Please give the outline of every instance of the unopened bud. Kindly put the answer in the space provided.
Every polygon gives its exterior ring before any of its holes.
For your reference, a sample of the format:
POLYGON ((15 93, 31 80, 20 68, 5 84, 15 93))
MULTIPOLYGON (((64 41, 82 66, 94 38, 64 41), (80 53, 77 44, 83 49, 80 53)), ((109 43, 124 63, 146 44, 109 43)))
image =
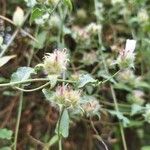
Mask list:
POLYGON ((19 7, 17 7, 13 15, 13 21, 16 26, 21 26, 24 20, 24 14, 23 10, 19 7))

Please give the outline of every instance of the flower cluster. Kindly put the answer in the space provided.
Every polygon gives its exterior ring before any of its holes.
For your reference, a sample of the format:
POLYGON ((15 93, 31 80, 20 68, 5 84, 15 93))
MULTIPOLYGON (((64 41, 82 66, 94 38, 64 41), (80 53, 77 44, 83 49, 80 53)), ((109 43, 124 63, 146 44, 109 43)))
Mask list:
POLYGON ((99 116, 99 112, 101 107, 97 99, 93 97, 90 96, 86 96, 83 98, 82 107, 87 117, 97 115, 99 116))
POLYGON ((125 47, 125 49, 123 49, 120 53, 120 54, 117 59, 116 63, 118 64, 120 68, 129 68, 127 67, 132 68, 134 67, 135 54, 134 52, 136 45, 136 41, 134 40, 127 39, 125 47))
POLYGON ((75 108, 79 103, 80 102, 80 98, 81 92, 79 91, 74 90, 70 87, 66 85, 64 87, 64 85, 62 86, 58 86, 56 89, 55 95, 54 97, 54 101, 58 104, 60 104, 64 106, 65 107, 75 108))
POLYGON ((144 96, 144 92, 140 90, 133 90, 135 91, 131 91, 133 92, 127 96, 128 101, 135 104, 141 105, 145 102, 143 98, 144 96))
POLYGON ((48 75, 59 75, 66 70, 67 64, 68 60, 69 62, 67 51, 66 53, 66 49, 61 50, 63 51, 57 50, 56 50, 52 53, 47 53, 44 58, 44 62, 43 66, 45 71, 48 75))
POLYGON ((98 24, 94 23, 90 23, 86 28, 87 33, 91 35, 97 35, 97 33, 100 33, 102 28, 102 26, 98 24))

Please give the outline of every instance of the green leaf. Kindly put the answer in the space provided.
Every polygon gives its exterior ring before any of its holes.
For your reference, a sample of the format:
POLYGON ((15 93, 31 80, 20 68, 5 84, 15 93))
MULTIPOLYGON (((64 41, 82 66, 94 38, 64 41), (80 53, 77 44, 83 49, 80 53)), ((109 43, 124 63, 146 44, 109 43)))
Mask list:
POLYGON ((121 120, 125 128, 126 126, 127 128, 127 126, 130 122, 131 121, 120 112, 114 111, 108 111, 113 115, 114 115, 120 120, 121 120))
POLYGON ((34 8, 31 14, 30 20, 30 24, 31 23, 36 19, 41 17, 44 13, 44 11, 43 10, 39 8, 35 8, 35 10, 34 8))
POLYGON ((31 74, 35 73, 34 69, 30 67, 22 67, 18 68, 16 72, 14 72, 11 76, 11 81, 9 82, 14 82, 23 81, 28 80, 26 79, 30 78, 31 74))
POLYGON ((46 42, 47 32, 45 31, 43 31, 39 33, 36 38, 38 42, 33 42, 33 44, 32 44, 35 48, 42 49, 44 46, 45 40, 46 42))
POLYGON ((64 109, 63 113, 60 119, 57 123, 56 130, 55 130, 57 134, 59 133, 61 135, 65 138, 67 138, 69 134, 69 117, 68 110, 66 109, 64 109))
POLYGON ((143 150, 150 150, 150 145, 146 146, 144 146, 140 149, 143 150))
POLYGON ((5 78, 0 76, 0 83, 8 82, 9 80, 5 78))
POLYGON ((16 55, 11 55, 9 56, 5 56, 0 58, 0 67, 2 67, 4 65, 10 60, 16 57, 16 55))
POLYGON ((51 87, 52 88, 56 85, 58 76, 56 75, 49 75, 48 77, 50 81, 51 87))
POLYGON ((9 147, 4 147, 0 148, 0 150, 11 150, 11 148, 9 147))
POLYGON ((72 8, 72 4, 71 0, 64 0, 65 5, 69 8, 70 12, 71 11, 73 7, 72 8))
POLYGON ((116 89, 125 90, 129 92, 132 92, 132 88, 129 87, 129 86, 122 83, 117 83, 115 84, 114 85, 115 90, 116 89))
POLYGON ((129 128, 134 127, 139 127, 143 125, 145 123, 142 121, 130 120, 130 125, 129 123, 127 127, 129 128))
POLYGON ((111 75, 110 76, 107 72, 103 71, 99 71, 98 74, 99 77, 103 77, 104 79, 108 80, 113 83, 117 83, 116 82, 111 75))
POLYGON ((92 75, 87 74, 82 76, 81 76, 78 82, 78 88, 81 88, 90 83, 95 83, 98 81, 96 80, 95 79, 90 76, 92 75))
POLYGON ((4 129, 0 129, 0 139, 5 139, 10 140, 12 137, 13 132, 12 131, 5 128, 4 129))
POLYGON ((131 107, 131 114, 132 116, 140 112, 143 108, 142 106, 135 104, 134 103, 131 107))
POLYGON ((59 136, 58 135, 54 135, 50 140, 51 141, 47 144, 50 146, 54 145, 59 139, 59 136))
POLYGON ((42 91, 45 97, 48 101, 53 102, 53 100, 54 92, 50 91, 50 89, 45 89, 47 88, 43 89, 42 90, 42 91))

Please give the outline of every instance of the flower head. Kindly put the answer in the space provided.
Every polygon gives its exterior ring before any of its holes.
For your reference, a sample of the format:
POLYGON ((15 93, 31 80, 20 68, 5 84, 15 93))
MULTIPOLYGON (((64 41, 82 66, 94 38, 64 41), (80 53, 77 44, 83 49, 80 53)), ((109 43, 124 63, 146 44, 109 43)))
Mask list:
POLYGON ((48 75, 60 75, 64 70, 65 72, 67 65, 68 60, 69 62, 67 51, 66 53, 66 49, 61 50, 63 51, 57 50, 56 50, 52 53, 47 53, 44 58, 44 63, 43 65, 45 70, 48 75))
POLYGON ((55 96, 54 98, 57 103, 60 104, 64 105, 66 107, 70 107, 74 108, 75 107, 79 104, 80 98, 80 91, 73 90, 72 88, 66 85, 67 86, 58 86, 56 90, 55 96))
POLYGON ((134 67, 134 63, 135 55, 134 51, 136 46, 136 41, 134 40, 127 39, 125 47, 125 49, 123 49, 120 53, 120 54, 117 59, 117 63, 120 67, 121 68, 134 67))
POLYGON ((101 32, 102 26, 95 23, 90 23, 86 28, 87 33, 92 34, 90 35, 95 35, 96 34, 97 36, 97 33, 101 32))
POLYGON ((141 105, 145 102, 143 98, 144 96, 144 92, 140 90, 133 90, 135 91, 131 91, 133 92, 127 96, 129 102, 136 104, 141 105))
POLYGON ((98 116, 100 108, 101 107, 98 101, 96 101, 98 100, 92 97, 90 97, 89 100, 88 100, 84 103, 83 103, 82 107, 85 112, 87 116, 92 116, 97 114, 98 116))

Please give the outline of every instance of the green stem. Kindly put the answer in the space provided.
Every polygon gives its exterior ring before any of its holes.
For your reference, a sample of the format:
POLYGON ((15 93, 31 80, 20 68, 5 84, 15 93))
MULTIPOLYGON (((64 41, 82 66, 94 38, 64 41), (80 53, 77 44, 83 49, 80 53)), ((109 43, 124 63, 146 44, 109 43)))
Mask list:
MULTIPOLYGON (((127 150, 127 146, 125 138, 125 136, 122 123, 119 121, 119 125, 122 139, 124 150, 127 150)), ((114 89, 112 85, 111 86, 111 91, 113 99, 115 106, 116 111, 119 112, 119 109, 116 97, 114 89)))
POLYGON ((60 137, 59 142, 59 150, 62 150, 62 139, 60 137))
POLYGON ((59 142, 58 141, 59 146, 59 150, 62 150, 62 135, 60 133, 60 123, 62 115, 64 111, 64 107, 62 107, 60 116, 58 124, 58 130, 59 142))
POLYGON ((17 144, 18 134, 20 122, 21 116, 22 107, 23 103, 23 92, 20 93, 19 105, 17 119, 16 128, 15 132, 14 145, 14 150, 18 149, 17 148, 17 144))
MULTIPOLYGON (((119 109, 115 93, 114 89, 111 83, 110 85, 112 97, 115 105, 115 109, 118 113, 119 111, 119 109)), ((119 120, 120 124, 119 122, 121 135, 122 138, 124 150, 127 150, 127 146, 125 138, 125 133, 124 135, 123 127, 120 121, 119 120)), ((96 17, 97 21, 97 23, 101 24, 101 20, 99 18, 99 14, 98 9, 99 11, 98 6, 98 0, 94 0, 95 12, 96 17)), ((109 72, 106 62, 104 58, 103 52, 100 48, 100 53, 102 57, 102 61, 106 72, 109 74, 109 72)), ((99 47, 102 48, 102 47, 101 44, 102 46, 101 36, 100 38, 101 33, 98 33, 99 47)))
POLYGON ((50 82, 47 82, 47 83, 39 87, 32 89, 22 89, 24 88, 15 87, 16 89, 24 92, 31 92, 36 91, 42 89, 50 84, 50 82))
MULTIPOLYGON (((27 83, 32 82, 46 81, 50 81, 49 80, 48 78, 36 78, 34 79, 30 79, 22 81, 13 82, 0 84, 0 88, 1 87, 14 86, 15 85, 27 83)), ((76 81, 69 80, 57 79, 58 82, 62 82, 71 83, 76 83, 76 81)))

